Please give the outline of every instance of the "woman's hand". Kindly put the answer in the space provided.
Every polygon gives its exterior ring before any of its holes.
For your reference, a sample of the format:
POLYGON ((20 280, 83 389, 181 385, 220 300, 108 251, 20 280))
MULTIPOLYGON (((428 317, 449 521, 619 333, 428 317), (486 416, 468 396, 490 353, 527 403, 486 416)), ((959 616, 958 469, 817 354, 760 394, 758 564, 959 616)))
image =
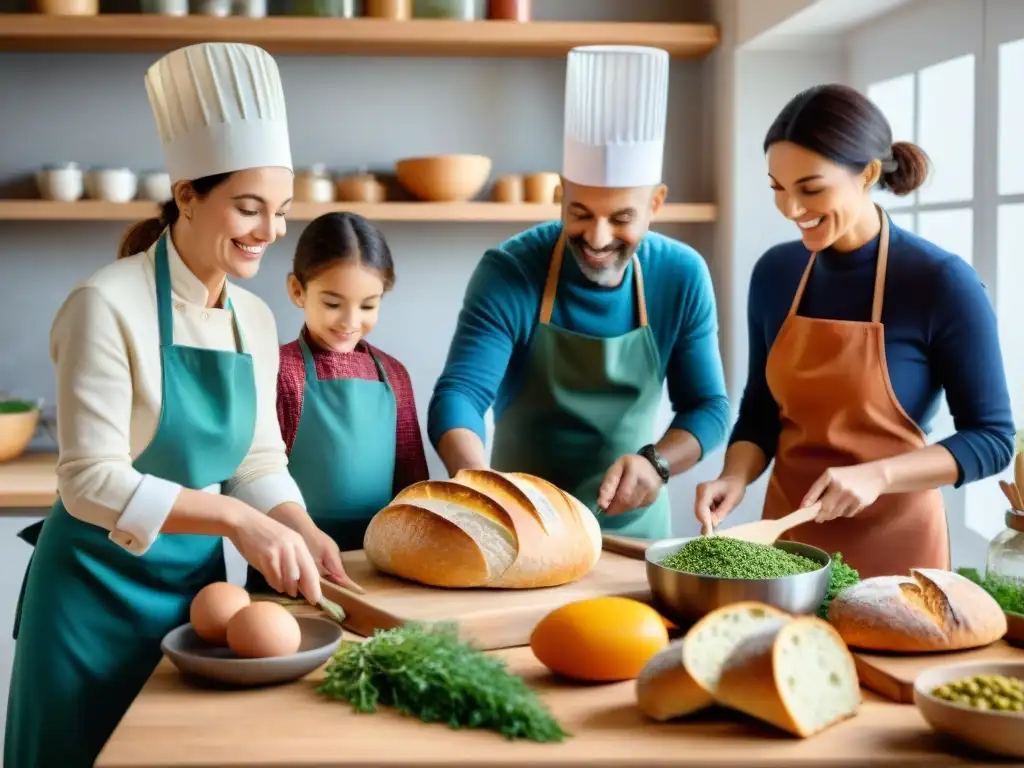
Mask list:
POLYGON ((746 484, 742 478, 734 476, 724 475, 714 480, 702 483, 697 486, 695 502, 695 515, 702 525, 702 535, 710 534, 740 502, 745 494, 746 484))
POLYGON ((305 540, 299 533, 250 507, 246 506, 233 525, 230 539, 248 563, 261 572, 271 588, 295 598, 300 593, 314 606, 321 601, 320 572, 305 540))
POLYGON ((864 464, 828 469, 813 484, 801 503, 801 508, 820 502, 822 507, 814 521, 821 523, 840 517, 853 517, 875 502, 886 489, 886 477, 881 462, 870 462, 864 464))
POLYGON ((351 591, 361 594, 365 593, 364 589, 350 578, 345 571, 339 547, 333 539, 319 528, 314 526, 304 537, 311 554, 322 575, 329 580, 351 591))

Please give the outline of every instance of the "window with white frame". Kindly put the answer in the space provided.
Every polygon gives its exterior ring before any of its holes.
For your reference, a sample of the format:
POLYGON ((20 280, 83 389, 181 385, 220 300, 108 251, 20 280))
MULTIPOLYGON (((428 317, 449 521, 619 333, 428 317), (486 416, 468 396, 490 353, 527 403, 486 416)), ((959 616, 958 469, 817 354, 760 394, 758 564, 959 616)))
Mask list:
MULTIPOLYGON (((867 94, 887 116, 892 128, 894 141, 909 141, 918 144, 932 159, 931 175, 923 187, 907 196, 900 197, 881 191, 876 192, 877 202, 888 210, 894 223, 918 234, 972 263, 974 237, 975 74, 975 56, 968 54, 937 63, 919 70, 868 85, 867 94)), ((1021 183, 1024 188, 1024 151, 1021 155, 1021 183)))

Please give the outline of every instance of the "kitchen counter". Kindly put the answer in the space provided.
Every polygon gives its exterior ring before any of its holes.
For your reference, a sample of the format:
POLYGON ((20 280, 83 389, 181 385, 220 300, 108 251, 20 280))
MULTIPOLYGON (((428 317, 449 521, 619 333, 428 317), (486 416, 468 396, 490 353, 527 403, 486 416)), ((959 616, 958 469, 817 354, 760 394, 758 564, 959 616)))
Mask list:
POLYGON ((20 457, 0 464, 0 515, 6 510, 30 508, 50 508, 57 498, 56 467, 57 455, 50 453, 26 453, 20 457))
POLYGON ((284 768, 468 764, 493 766, 582 765, 765 767, 894 765, 939 767, 987 764, 984 757, 975 757, 935 735, 913 706, 888 703, 867 692, 859 716, 806 741, 788 737, 731 712, 717 711, 669 724, 646 721, 635 707, 634 682, 595 686, 577 685, 553 679, 526 647, 497 652, 542 695, 565 728, 576 735, 561 744, 510 742, 490 731, 454 731, 443 725, 427 725, 385 709, 375 714, 355 715, 347 703, 322 699, 315 691, 322 669, 299 682, 275 688, 235 691, 200 689, 185 682, 165 658, 119 726, 96 763, 97 768, 181 768, 253 766, 284 768))

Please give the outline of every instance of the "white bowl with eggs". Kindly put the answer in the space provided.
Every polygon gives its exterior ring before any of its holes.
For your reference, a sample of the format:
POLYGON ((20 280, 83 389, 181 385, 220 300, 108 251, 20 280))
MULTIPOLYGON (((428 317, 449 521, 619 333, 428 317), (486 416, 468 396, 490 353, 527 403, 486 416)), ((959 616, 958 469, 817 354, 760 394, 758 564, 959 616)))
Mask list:
POLYGON ((914 688, 914 701, 925 720, 934 730, 978 749, 997 755, 1024 758, 1024 710, 981 709, 969 703, 948 700, 935 694, 936 690, 977 676, 998 676, 1021 681, 1021 689, 1024 690, 1024 662, 972 662, 936 667, 923 672, 916 678, 914 688))
POLYGON ((279 603, 252 600, 243 588, 220 581, 203 589, 192 602, 189 622, 169 632, 160 643, 162 651, 182 674, 239 686, 259 686, 279 684, 299 679, 319 668, 337 651, 342 639, 342 628, 335 622, 313 616, 295 616, 279 603))

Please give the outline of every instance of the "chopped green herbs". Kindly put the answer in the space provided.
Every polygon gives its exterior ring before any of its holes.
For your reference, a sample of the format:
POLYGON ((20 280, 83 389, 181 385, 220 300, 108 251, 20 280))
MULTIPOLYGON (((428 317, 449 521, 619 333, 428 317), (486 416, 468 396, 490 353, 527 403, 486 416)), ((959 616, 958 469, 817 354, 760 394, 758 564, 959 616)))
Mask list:
POLYGON ((326 697, 349 702, 357 712, 375 712, 379 704, 395 707, 398 711, 426 722, 443 722, 454 728, 484 728, 496 731, 510 739, 524 739, 540 742, 558 742, 568 736, 537 695, 522 678, 509 672, 503 660, 476 649, 459 638, 455 624, 445 623, 428 627, 414 623, 377 633, 362 642, 344 641, 327 666, 324 681, 317 691, 326 697))
POLYGON ((820 563, 805 557, 787 552, 781 548, 719 536, 702 536, 689 541, 678 550, 661 561, 662 566, 678 571, 700 575, 724 578, 757 579, 772 579, 814 571, 823 567, 820 563))
POLYGON ((831 555, 832 563, 829 586, 825 597, 819 610, 819 618, 828 619, 828 607, 831 602, 841 591, 858 583, 860 579, 859 572, 843 562, 841 553, 837 552, 831 555))

